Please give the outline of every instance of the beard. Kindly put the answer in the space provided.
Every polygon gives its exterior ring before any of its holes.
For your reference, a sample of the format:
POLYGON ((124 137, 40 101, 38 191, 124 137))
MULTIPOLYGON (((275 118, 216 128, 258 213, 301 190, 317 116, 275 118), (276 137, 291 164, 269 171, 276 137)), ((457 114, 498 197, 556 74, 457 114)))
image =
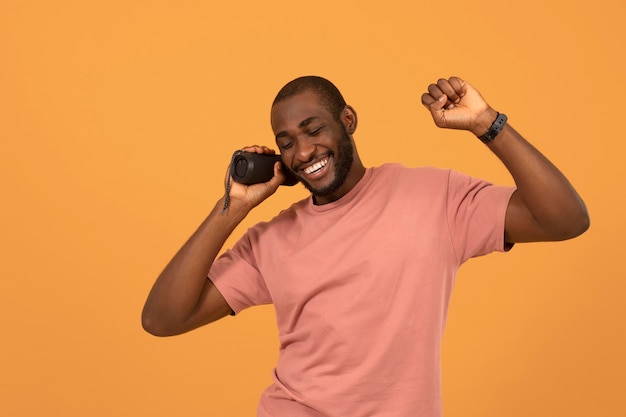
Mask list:
POLYGON ((338 190, 344 183, 352 166, 354 158, 354 147, 347 132, 344 127, 339 143, 336 154, 332 153, 335 171, 333 180, 327 186, 320 188, 315 188, 299 176, 297 177, 307 190, 308 190, 315 196, 326 196, 331 194, 338 190))

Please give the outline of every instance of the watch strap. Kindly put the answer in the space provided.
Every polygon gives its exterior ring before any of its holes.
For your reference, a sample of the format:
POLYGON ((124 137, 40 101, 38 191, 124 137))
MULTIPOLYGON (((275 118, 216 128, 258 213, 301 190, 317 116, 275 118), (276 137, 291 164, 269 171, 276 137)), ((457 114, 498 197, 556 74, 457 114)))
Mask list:
POLYGON ((478 137, 483 143, 487 144, 493 141, 503 128, 505 125, 508 119, 506 115, 499 112, 497 117, 491 126, 485 134, 478 137))

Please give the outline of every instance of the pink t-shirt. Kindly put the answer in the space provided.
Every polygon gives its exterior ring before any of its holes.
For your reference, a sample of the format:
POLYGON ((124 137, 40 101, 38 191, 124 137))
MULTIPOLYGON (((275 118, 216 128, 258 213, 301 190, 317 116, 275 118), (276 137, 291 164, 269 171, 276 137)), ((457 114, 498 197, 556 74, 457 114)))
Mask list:
POLYGON ((440 350, 449 300, 458 268, 466 259, 505 249, 504 234, 505 211, 514 188, 495 186, 453 171, 433 168, 408 169, 396 163, 367 170, 358 185, 341 199, 330 204, 315 206, 309 198, 296 203, 269 222, 254 226, 213 264, 209 276, 235 313, 253 305, 274 303, 280 342, 280 353, 274 374, 274 383, 263 394, 257 411, 260 417, 364 416, 397 417, 439 417, 441 413, 440 350))

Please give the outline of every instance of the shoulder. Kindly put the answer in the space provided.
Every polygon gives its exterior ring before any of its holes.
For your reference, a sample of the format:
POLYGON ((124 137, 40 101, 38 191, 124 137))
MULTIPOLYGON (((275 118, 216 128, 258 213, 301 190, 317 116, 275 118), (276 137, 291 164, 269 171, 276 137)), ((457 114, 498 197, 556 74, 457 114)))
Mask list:
POLYGON ((420 177, 445 176, 449 175, 450 169, 447 169, 429 166, 413 167, 407 167, 406 165, 399 163, 385 163, 385 164, 372 168, 371 168, 376 176, 387 176, 391 175, 420 177))
POLYGON ((453 171, 449 169, 439 168, 430 166, 416 167, 408 167, 399 163, 387 163, 372 169, 374 179, 378 182, 394 182, 399 186, 405 184, 413 187, 417 186, 427 188, 439 188, 447 183, 453 171))
POLYGON ((296 224, 301 221, 302 217, 306 215, 310 197, 308 197, 292 204, 292 205, 282 210, 270 220, 258 223, 251 227, 246 233, 249 236, 258 238, 262 236, 280 236, 290 230, 296 224))

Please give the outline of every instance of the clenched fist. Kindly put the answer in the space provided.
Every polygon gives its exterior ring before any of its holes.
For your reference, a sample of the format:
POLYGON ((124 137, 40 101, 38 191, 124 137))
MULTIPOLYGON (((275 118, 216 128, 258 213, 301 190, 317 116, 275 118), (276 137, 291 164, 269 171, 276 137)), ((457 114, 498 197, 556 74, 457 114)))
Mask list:
POLYGON ((441 78, 436 83, 428 85, 428 93, 424 93, 421 98, 422 103, 430 112, 436 125, 441 128, 469 130, 477 136, 481 136, 486 132, 497 117, 497 112, 491 108, 476 89, 459 77, 451 77, 447 79, 441 78))

